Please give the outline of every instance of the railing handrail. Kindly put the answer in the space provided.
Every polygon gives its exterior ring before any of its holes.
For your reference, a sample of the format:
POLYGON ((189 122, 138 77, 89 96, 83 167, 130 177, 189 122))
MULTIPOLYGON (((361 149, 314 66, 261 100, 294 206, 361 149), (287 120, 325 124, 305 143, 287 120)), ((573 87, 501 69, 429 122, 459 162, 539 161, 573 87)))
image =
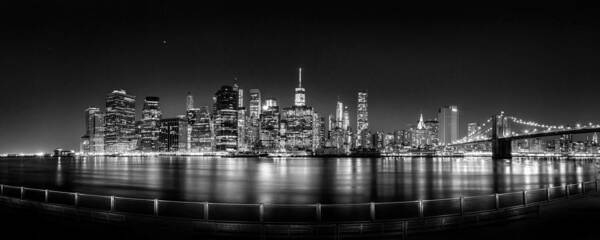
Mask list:
MULTIPOLYGON (((315 203, 304 204, 298 203, 293 204, 281 203, 220 203, 189 201, 163 200, 157 199, 125 197, 62 191, 43 189, 12 185, 0 184, 0 195, 6 196, 6 188, 20 191, 20 199, 28 198, 26 191, 39 191, 45 193, 43 202, 47 202, 62 204, 54 201, 49 201, 49 193, 60 193, 74 196, 74 204, 68 204, 79 208, 80 197, 95 197, 109 200, 109 207, 98 207, 110 211, 119 211, 129 212, 144 211, 148 209, 138 210, 124 210, 116 207, 116 200, 121 199, 125 200, 144 201, 154 204, 153 210, 144 213, 159 216, 162 210, 168 210, 169 206, 167 205, 161 207, 160 203, 190 204, 203 205, 202 214, 194 217, 206 220, 231 221, 229 220, 210 219, 212 206, 245 206, 252 210, 256 210, 259 215, 247 219, 257 218, 259 220, 230 220, 234 222, 266 222, 265 207, 303 207, 315 209, 312 221, 322 222, 323 214, 321 210, 325 207, 368 207, 370 211, 370 217, 363 216, 357 217, 364 220, 333 220, 333 222, 362 222, 387 221, 391 219, 402 220, 420 218, 426 218, 463 215, 509 208, 527 207, 560 198, 567 198, 571 195, 598 192, 599 179, 574 183, 567 183, 556 186, 549 185, 544 188, 528 189, 520 191, 479 195, 453 197, 448 198, 387 202, 345 203, 331 203, 327 204, 315 203), (376 206, 394 205, 392 204, 407 205, 418 212, 418 216, 404 215, 399 215, 392 218, 387 217, 377 218, 376 206), (449 210, 432 214, 425 212, 424 203, 440 201, 459 201, 459 206, 450 206, 449 210), (483 198, 484 197, 493 197, 495 202, 495 208, 485 207, 481 208, 476 204, 469 208, 470 203, 465 206, 464 200, 469 199, 483 198), (521 194, 521 201, 503 200, 499 196, 521 194), (528 194, 541 192, 545 191, 545 195, 540 201, 539 194, 533 202, 528 201, 528 194), (555 189, 561 189, 559 196, 552 197, 550 192, 555 189), (592 191, 586 188, 587 184, 595 184, 592 191), (575 185, 578 189, 570 190, 575 185), (503 201, 510 201, 505 205, 503 201)), ((13 193, 15 199, 19 193, 13 193)), ((286 216, 292 218, 294 216, 286 216)))
POLYGON ((522 193, 524 191, 542 191, 547 189, 564 188, 565 186, 569 187, 574 186, 583 186, 584 184, 597 182, 600 180, 593 180, 591 181, 586 181, 575 183, 569 183, 542 188, 530 189, 526 189, 519 191, 498 193, 475 195, 467 195, 463 196, 433 199, 412 200, 402 201, 372 202, 350 203, 271 203, 245 203, 223 202, 192 201, 178 200, 153 199, 149 198, 141 198, 98 194, 75 192, 61 191, 57 190, 28 187, 4 184, 0 184, 2 186, 17 189, 22 188, 26 190, 44 191, 69 194, 77 194, 80 196, 86 196, 108 198, 114 197, 119 199, 142 200, 152 201, 157 200, 163 202, 173 202, 206 204, 207 203, 213 205, 239 205, 258 206, 262 205, 279 206, 314 206, 318 205, 325 206, 337 205, 341 206, 362 205, 368 205, 372 203, 377 204, 390 204, 413 203, 437 201, 457 200, 461 198, 468 199, 468 198, 487 197, 494 197, 496 194, 500 196, 505 195, 522 193))
MULTIPOLYGON (((495 195, 505 195, 521 193, 524 191, 542 191, 548 189, 561 188, 575 186, 581 186, 584 184, 597 182, 598 180, 593 181, 586 181, 575 183, 567 183, 559 185, 549 186, 545 188, 525 189, 520 191, 497 193, 477 195, 467 195, 463 196, 433 199, 398 201, 378 202, 372 202, 377 204, 387 204, 410 203, 417 203, 421 201, 426 202, 434 201, 455 200, 463 198, 491 197, 495 195)), ((257 206, 262 204, 266 205, 289 206, 314 206, 318 204, 322 206, 341 205, 341 206, 348 205, 367 205, 373 203, 371 202, 351 203, 273 203, 244 203, 222 202, 191 201, 157 199, 156 200, 164 202, 171 202, 194 203, 202 204, 205 203, 216 205, 252 205, 257 206)), ((17 189, 22 188, 26 190, 46 191, 58 193, 73 194, 78 194, 82 196, 102 197, 107 198, 113 197, 121 199, 154 201, 155 199, 118 196, 75 192, 71 192, 48 189, 44 189, 29 187, 4 184, 0 184, 1 186, 17 189)))

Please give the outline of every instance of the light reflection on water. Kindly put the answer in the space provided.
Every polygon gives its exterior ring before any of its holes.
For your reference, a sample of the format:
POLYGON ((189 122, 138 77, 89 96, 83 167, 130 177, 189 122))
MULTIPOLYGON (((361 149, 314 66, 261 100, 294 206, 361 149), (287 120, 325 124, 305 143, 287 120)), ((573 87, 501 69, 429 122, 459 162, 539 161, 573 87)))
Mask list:
POLYGON ((472 157, 464 158, 306 158, 275 159, 263 158, 167 157, 84 157, 75 159, 0 159, 0 183, 60 190, 109 195, 176 200, 221 202, 266 203, 337 203, 431 199, 536 189, 548 186, 594 180, 598 175, 600 159, 572 160, 561 159, 515 158, 511 160, 496 160, 472 157))

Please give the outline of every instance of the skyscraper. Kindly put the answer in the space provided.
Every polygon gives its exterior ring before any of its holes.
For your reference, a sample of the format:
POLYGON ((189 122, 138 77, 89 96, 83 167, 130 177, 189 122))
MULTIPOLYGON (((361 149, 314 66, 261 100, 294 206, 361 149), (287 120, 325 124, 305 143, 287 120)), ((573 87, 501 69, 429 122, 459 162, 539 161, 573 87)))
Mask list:
POLYGON ((350 120, 348 106, 344 106, 343 117, 342 125, 342 129, 345 131, 349 131, 350 125, 350 120))
POLYGON ((211 151, 213 147, 213 136, 212 131, 210 111, 208 106, 202 106, 198 108, 198 114, 196 115, 196 119, 193 130, 192 134, 194 137, 194 141, 196 144, 198 151, 202 152, 211 151))
POLYGON ((285 129, 284 133, 285 135, 285 147, 289 150, 314 150, 313 140, 314 118, 314 112, 312 107, 306 106, 305 89, 301 87, 301 67, 299 70, 299 83, 298 88, 295 88, 294 106, 288 108, 284 108, 281 114, 281 120, 280 124, 283 124, 285 129))
POLYGON ((363 138, 363 132, 368 130, 368 104, 367 102, 368 94, 365 90, 364 92, 358 92, 357 118, 357 135, 356 133, 357 139, 356 146, 359 147, 366 147, 366 145, 367 139, 363 138))
POLYGON ((135 96, 127 94, 126 90, 115 90, 107 95, 106 100, 105 129, 105 134, 104 138, 105 146, 105 150, 108 152, 118 153, 130 151, 135 149, 137 141, 135 138, 135 96))
POLYGON ((343 128, 343 117, 344 107, 343 102, 340 101, 342 100, 338 100, 336 104, 335 120, 335 124, 334 128, 343 128))
POLYGON ((260 133, 260 117, 262 108, 261 107, 261 95, 259 89, 249 89, 249 113, 247 126, 248 132, 247 130, 248 143, 250 147, 254 147, 258 145, 260 136, 259 131, 260 133))
POLYGON ((297 88, 295 88, 295 95, 294 102, 294 106, 304 106, 306 105, 305 96, 305 90, 306 89, 302 88, 302 68, 299 68, 299 84, 297 88))
MULTIPOLYGON (((187 106, 188 107, 186 111, 185 120, 187 121, 186 128, 182 130, 186 131, 186 139, 180 139, 179 142, 181 143, 185 143, 182 148, 179 148, 178 151, 183 151, 196 152, 200 151, 199 147, 198 124, 198 120, 200 113, 200 109, 196 108, 192 104, 187 106)), ((192 98, 188 98, 189 101, 192 98)))
POLYGON ((175 152, 180 151, 180 147, 186 146, 184 138, 187 138, 187 119, 183 117, 175 117, 177 118, 160 119, 160 128, 159 141, 160 145, 159 150, 165 152, 175 152))
POLYGON ((90 107, 85 110, 85 133, 82 138, 81 151, 85 153, 100 153, 104 152, 104 115, 99 108, 94 107, 90 107))
POLYGON ((250 89, 249 92, 249 117, 258 119, 261 113, 261 94, 259 89, 250 89))
POLYGON ((436 119, 429 119, 424 122, 424 123, 427 130, 428 137, 427 142, 428 145, 437 146, 439 145, 439 121, 436 119))
POLYGON ((260 117, 260 145, 263 150, 269 151, 278 149, 279 145, 280 114, 276 99, 271 98, 267 98, 264 105, 263 105, 260 117))
POLYGON ((328 126, 327 130, 330 132, 334 130, 335 126, 335 120, 333 115, 331 114, 329 114, 328 119, 328 126))
POLYGON ((440 108, 438 112, 439 128, 439 140, 442 145, 450 144, 455 141, 459 138, 458 133, 459 135, 459 114, 458 107, 454 105, 449 106, 445 106, 440 108))
POLYGON ((413 146, 420 148, 425 148, 429 143, 430 135, 428 132, 427 127, 425 124, 422 113, 420 114, 418 123, 417 124, 416 128, 411 129, 412 131, 412 139, 411 141, 413 146))
POLYGON ((159 104, 159 97, 149 96, 144 99, 144 103, 142 111, 141 141, 141 151, 158 151, 159 149, 160 120, 162 115, 159 104))
MULTIPOLYGON (((237 93, 238 98, 237 105, 237 122, 238 120, 237 126, 238 130, 237 131, 238 136, 237 139, 237 145, 238 143, 237 149, 240 150, 247 151, 248 148, 247 127, 246 110, 244 106, 244 90, 234 83, 234 89, 237 93)), ((236 80, 237 83, 237 77, 236 80)))
POLYGON ((237 150, 238 144, 238 102, 239 100, 238 91, 231 86, 224 85, 220 88, 215 95, 216 100, 215 105, 216 114, 215 119, 215 129, 216 151, 232 151, 237 150))

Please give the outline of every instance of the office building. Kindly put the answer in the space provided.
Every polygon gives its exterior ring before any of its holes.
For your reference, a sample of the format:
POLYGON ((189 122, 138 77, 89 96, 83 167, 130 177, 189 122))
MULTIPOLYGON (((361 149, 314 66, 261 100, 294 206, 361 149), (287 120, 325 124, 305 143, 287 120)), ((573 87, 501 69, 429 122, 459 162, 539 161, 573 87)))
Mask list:
POLYGON ((356 137, 357 141, 356 142, 356 147, 367 147, 365 143, 369 140, 364 138, 364 131, 368 131, 368 101, 367 103, 368 94, 365 90, 361 92, 358 92, 357 116, 357 120, 356 131, 357 129, 356 137))
POLYGON ((238 149, 238 104, 239 98, 237 89, 234 90, 234 87, 225 85, 218 90, 215 95, 215 109, 216 113, 215 118, 215 145, 217 151, 234 151, 238 149))
POLYGON ((181 148, 186 148, 187 144, 184 139, 187 139, 187 128, 188 122, 185 117, 178 117, 174 118, 160 119, 159 151, 164 152, 179 152, 181 148))
POLYGON ((142 116, 140 148, 142 151, 149 152, 158 151, 159 149, 160 120, 162 115, 159 104, 159 97, 149 96, 144 99, 144 104, 142 110, 142 116))
POLYGON ((107 95, 106 100, 105 126, 104 143, 106 152, 115 153, 119 153, 131 151, 137 149, 137 140, 135 134, 136 129, 135 122, 136 113, 135 112, 135 96, 127 94, 126 90, 115 90, 107 95))
POLYGON ((281 120, 280 125, 283 124, 284 128, 285 148, 288 150, 314 150, 313 140, 314 130, 314 112, 312 107, 306 107, 305 90, 301 85, 302 81, 301 72, 302 68, 299 68, 299 85, 295 90, 294 105, 288 108, 284 108, 281 113, 281 120))
POLYGON ((248 143, 251 148, 253 148, 259 145, 260 133, 260 117, 262 108, 261 105, 261 95, 259 89, 249 89, 249 112, 247 124, 247 133, 248 143))
POLYGON ((85 110, 85 133, 82 138, 81 147, 81 152, 88 153, 104 153, 104 115, 99 108, 94 107, 90 107, 85 110))
POLYGON ((267 98, 262 108, 260 116, 260 126, 259 149, 266 151, 271 151, 279 149, 280 121, 280 113, 279 108, 277 104, 277 100, 273 98, 267 98))
POLYGON ((450 144, 455 141, 459 139, 459 114, 458 107, 454 105, 449 106, 445 106, 439 109, 438 113, 439 129, 439 142, 443 145, 450 144))

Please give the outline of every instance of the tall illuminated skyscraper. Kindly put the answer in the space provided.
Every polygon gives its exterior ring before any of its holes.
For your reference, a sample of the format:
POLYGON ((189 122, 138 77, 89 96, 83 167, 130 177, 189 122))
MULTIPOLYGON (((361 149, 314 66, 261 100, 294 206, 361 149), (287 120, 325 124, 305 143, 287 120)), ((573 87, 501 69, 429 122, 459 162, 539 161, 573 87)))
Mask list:
MULTIPOLYGON (((238 136, 237 141, 238 145, 237 149, 245 151, 248 150, 247 126, 246 115, 246 110, 244 106, 244 90, 237 85, 237 83, 233 86, 234 91, 237 92, 238 99, 237 102, 237 122, 238 120, 237 126, 238 130, 237 131, 238 136)), ((234 80, 237 82, 237 78, 234 80)))
POLYGON ((105 134, 104 138, 105 146, 105 151, 113 153, 120 153, 130 151, 136 149, 137 140, 135 137, 135 119, 136 115, 135 102, 135 96, 127 94, 126 90, 115 90, 107 95, 106 100, 105 129, 105 134))
POLYGON ((261 94, 259 89, 250 89, 249 92, 249 117, 252 118, 259 118, 259 117, 261 113, 261 94))
POLYGON ((215 95, 216 100, 215 105, 216 114, 215 119, 215 129, 216 151, 232 151, 237 150, 238 142, 238 91, 231 86, 224 85, 220 88, 215 95))
POLYGON ((188 122, 185 117, 178 117, 174 118, 161 119, 160 121, 159 150, 162 152, 174 152, 181 151, 185 150, 187 144, 185 142, 187 138, 188 127, 187 129, 188 122))
POLYGON ((248 125, 247 130, 248 128, 247 136, 249 141, 248 142, 249 146, 253 147, 258 145, 259 141, 260 123, 260 116, 262 108, 261 105, 261 95, 259 89, 249 89, 249 108, 248 125))
POLYGON ((335 123, 334 129, 335 128, 343 128, 343 116, 344 108, 343 101, 342 103, 339 99, 336 104, 335 123))
POLYGON ((85 110, 85 133, 82 139, 81 147, 81 151, 85 153, 100 153, 104 152, 104 115, 99 108, 94 107, 90 107, 85 110))
POLYGON ((450 144, 455 141, 459 138, 458 133, 459 135, 459 114, 458 107, 454 105, 449 106, 445 106, 440 108, 438 112, 439 130, 439 138, 440 144, 444 145, 446 144, 450 144))
POLYGON ((333 115, 331 114, 329 114, 328 119, 328 123, 327 127, 328 126, 327 130, 330 132, 334 130, 335 128, 335 119, 333 115))
POLYGON ((302 88, 302 68, 299 68, 299 76, 298 78, 299 84, 297 88, 295 88, 295 95, 294 102, 294 106, 304 106, 306 105, 305 96, 305 90, 306 89, 302 88))
POLYGON ((158 151, 159 147, 160 121, 162 113, 160 109, 159 102, 160 101, 159 97, 149 96, 144 99, 144 103, 142 111, 141 141, 141 151, 158 151))
POLYGON ((279 145, 280 113, 279 108, 277 104, 277 100, 273 98, 267 98, 262 108, 260 118, 260 142, 259 146, 266 151, 270 151, 278 149, 279 145))
POLYGON ((198 114, 196 117, 196 123, 195 121, 192 134, 197 140, 197 146, 199 151, 202 152, 211 151, 213 147, 213 138, 211 122, 210 109, 208 106, 200 106, 198 109, 198 114))
POLYGON ((344 131, 348 131, 350 127, 350 120, 348 106, 346 106, 348 105, 344 106, 343 117, 342 128, 344 131))
POLYGON ((297 88, 295 88, 294 106, 283 109, 281 113, 281 120, 280 124, 283 124, 284 128, 285 142, 285 147, 289 150, 314 150, 313 140, 314 130, 314 112, 312 107, 306 106, 305 90, 301 85, 302 80, 301 75, 302 69, 299 67, 299 84, 297 88))
POLYGON ((356 139, 357 139, 356 144, 357 147, 367 147, 368 138, 366 139, 365 135, 368 130, 368 94, 366 91, 358 92, 357 117, 357 127, 356 125, 357 130, 356 139))

